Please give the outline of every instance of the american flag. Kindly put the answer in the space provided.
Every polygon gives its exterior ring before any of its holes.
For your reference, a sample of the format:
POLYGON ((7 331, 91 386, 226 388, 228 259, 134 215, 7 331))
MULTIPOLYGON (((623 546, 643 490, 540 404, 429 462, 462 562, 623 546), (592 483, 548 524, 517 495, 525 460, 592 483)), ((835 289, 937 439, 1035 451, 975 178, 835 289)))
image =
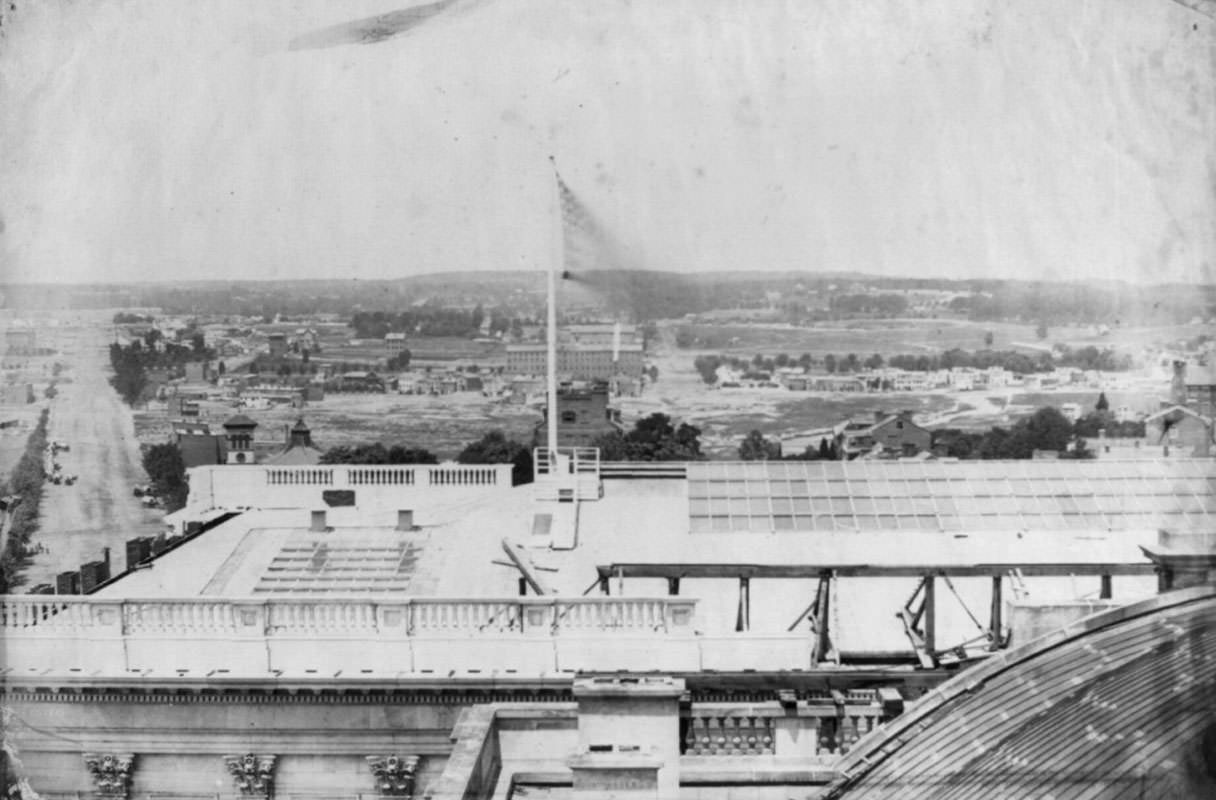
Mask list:
POLYGON ((616 248, 597 221, 593 214, 566 183, 554 165, 555 176, 559 196, 563 235, 563 274, 574 270, 583 271, 596 269, 617 268, 622 266, 616 252, 616 248))

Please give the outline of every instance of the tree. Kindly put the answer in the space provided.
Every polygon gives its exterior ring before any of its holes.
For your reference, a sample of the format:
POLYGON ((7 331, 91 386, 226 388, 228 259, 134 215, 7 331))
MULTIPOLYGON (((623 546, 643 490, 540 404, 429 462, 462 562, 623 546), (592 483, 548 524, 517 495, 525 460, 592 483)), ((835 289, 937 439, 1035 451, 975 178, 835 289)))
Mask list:
POLYGON ((832 449, 827 438, 825 437, 820 440, 818 451, 818 455, 821 460, 830 460, 833 458, 832 449))
POLYGON ((1024 433, 1032 450, 1051 450, 1064 453, 1073 437, 1073 426, 1059 410, 1053 407, 1045 407, 1037 410, 1029 419, 1019 422, 1014 429, 1015 435, 1024 433))
POLYGON ((675 426, 668 415, 658 412, 636 422, 633 430, 627 433, 617 431, 598 437, 591 446, 600 448, 602 461, 690 461, 703 459, 700 449, 700 429, 685 423, 675 426))
POLYGON ((652 383, 657 382, 659 375, 659 368, 655 365, 651 365, 649 368, 647 373, 652 383))
POLYGON ((994 342, 994 335, 992 331, 987 331, 984 336, 984 343, 986 348, 991 348, 994 342))
POLYGON ((366 464, 370 465, 393 464, 438 464, 438 458, 428 450, 397 445, 387 448, 379 442, 352 446, 336 446, 323 453, 319 462, 323 464, 366 464))
POLYGON ((224 376, 226 372, 226 365, 224 361, 219 361, 217 367, 217 371, 219 376, 224 376))
POLYGON ((458 454, 456 460, 463 464, 485 464, 508 463, 512 464, 512 485, 516 486, 531 483, 533 479, 533 461, 531 449, 516 441, 507 438, 502 430, 493 430, 486 434, 479 440, 468 445, 458 454))
POLYGON ((883 358, 880 354, 876 353, 865 360, 864 365, 868 370, 875 370, 881 368, 884 362, 883 358))
POLYGON ((759 430, 754 429, 745 436, 738 449, 739 460, 749 461, 758 460, 763 461, 781 459, 782 450, 780 442, 766 439, 759 430))
POLYGON ((1045 340, 1048 336, 1049 331, 1046 322, 1040 322, 1036 328, 1036 336, 1041 340, 1045 340))
POLYGON ((835 354, 827 354, 824 358, 824 364, 826 372, 831 373, 835 373, 837 368, 837 360, 835 354))
POLYGON ((694 361, 694 366, 706 384, 712 386, 717 380, 717 370, 721 363, 721 357, 717 356, 698 356, 694 361))
POLYGON ((191 338, 191 347, 196 355, 201 355, 205 353, 206 347, 204 334, 200 332, 195 332, 191 338))
POLYGON ((167 511, 172 512, 184 507, 188 496, 185 467, 179 448, 173 443, 151 445, 142 455, 142 464, 149 477, 154 492, 162 501, 167 511))
POLYGON ((1095 409, 1100 412, 1104 412, 1109 410, 1109 402, 1104 392, 1101 392, 1095 406, 1095 409))

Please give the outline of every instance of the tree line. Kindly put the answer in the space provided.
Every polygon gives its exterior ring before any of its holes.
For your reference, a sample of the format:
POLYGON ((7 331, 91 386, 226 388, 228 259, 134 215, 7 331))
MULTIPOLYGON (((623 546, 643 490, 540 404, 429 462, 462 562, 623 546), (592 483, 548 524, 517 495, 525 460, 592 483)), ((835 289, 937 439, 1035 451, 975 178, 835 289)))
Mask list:
MULTIPOLYGON (((1086 438, 1096 438, 1102 430, 1111 438, 1145 436, 1144 422, 1118 422, 1110 411, 1103 394, 1095 410, 1073 424, 1055 407, 1044 407, 1009 428, 995 427, 985 432, 971 432, 953 428, 932 431, 931 450, 944 456, 967 460, 990 459, 1013 460, 1033 458, 1035 451, 1051 451, 1059 453, 1061 458, 1086 459, 1095 457, 1086 442, 1086 438)), ((766 438, 759 430, 752 430, 743 437, 737 449, 739 460, 838 460, 840 455, 833 437, 824 437, 817 446, 809 446, 799 454, 783 454, 779 440, 766 438)))
POLYGON ((22 582, 22 572, 29 562, 30 541, 38 529, 40 508, 43 496, 45 480, 44 453, 47 443, 48 409, 43 409, 36 425, 27 439, 25 449, 3 491, 10 504, 7 513, 10 517, 8 538, 0 557, 0 594, 8 593, 22 582))
POLYGON ((181 371, 187 363, 213 360, 215 356, 214 350, 206 346, 203 334, 196 332, 190 336, 188 345, 165 341, 159 330, 151 330, 142 338, 136 338, 125 346, 117 342, 111 344, 109 350, 110 362, 115 374, 110 378, 110 383, 129 406, 137 403, 148 384, 147 372, 152 369, 168 369, 172 371, 181 371))
POLYGON ((1047 353, 1029 354, 1017 351, 988 349, 975 351, 954 348, 939 354, 896 354, 886 358, 877 353, 862 357, 855 353, 840 355, 829 353, 818 359, 807 353, 796 357, 784 352, 771 357, 758 354, 750 358, 725 355, 702 355, 694 358, 694 367, 706 383, 712 385, 717 381, 717 369, 724 365, 742 373, 744 377, 767 377, 779 368, 796 367, 808 371, 820 365, 827 374, 849 374, 880 369, 885 366, 909 372, 929 372, 954 369, 985 369, 1000 367, 1014 374, 1028 374, 1048 372, 1060 365, 1084 370, 1125 371, 1134 367, 1131 356, 1117 354, 1114 350, 1089 346, 1073 350, 1061 348, 1057 357, 1047 353))
MULTIPOLYGON (((478 335, 488 314, 483 306, 479 303, 472 310, 425 305, 398 312, 374 311, 358 311, 353 314, 350 324, 358 338, 381 339, 388 333, 403 333, 425 337, 466 337, 478 335)), ((522 333, 522 320, 517 317, 511 317, 505 310, 496 308, 489 312, 489 331, 491 335, 513 331, 522 333)))

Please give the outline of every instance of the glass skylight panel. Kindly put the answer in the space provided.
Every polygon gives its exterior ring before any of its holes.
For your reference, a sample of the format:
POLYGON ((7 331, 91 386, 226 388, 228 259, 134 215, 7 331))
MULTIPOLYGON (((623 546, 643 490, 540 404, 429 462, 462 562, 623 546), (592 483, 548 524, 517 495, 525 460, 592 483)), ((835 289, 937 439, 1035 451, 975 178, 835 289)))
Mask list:
POLYGON ((874 497, 874 510, 880 514, 889 514, 895 512, 895 501, 888 497, 874 497))
MULTIPOLYGON (((791 499, 792 509, 797 513, 809 513, 813 510, 814 506, 812 502, 809 498, 795 497, 791 499)), ((824 505, 824 501, 819 501, 820 506, 824 505)))
POLYGON ((912 499, 908 498, 895 498, 891 501, 894 513, 901 515, 911 515, 915 514, 916 510, 912 499))
POLYGON ((942 531, 956 531, 962 529, 962 519, 956 515, 943 515, 939 517, 939 526, 942 531))
POLYGON ((984 520, 982 516, 978 514, 967 514, 959 516, 960 527, 964 530, 971 531, 984 529, 984 520))

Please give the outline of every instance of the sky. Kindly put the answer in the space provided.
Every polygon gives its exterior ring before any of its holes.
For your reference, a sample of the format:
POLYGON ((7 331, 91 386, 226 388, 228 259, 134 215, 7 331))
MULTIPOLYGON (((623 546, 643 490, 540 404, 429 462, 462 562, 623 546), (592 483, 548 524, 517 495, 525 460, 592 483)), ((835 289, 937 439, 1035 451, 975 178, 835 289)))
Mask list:
POLYGON ((1216 19, 1167 0, 958 0, 905 4, 873 0, 445 0, 411 5, 403 0, 15 0, 0 26, 0 280, 74 282, 270 278, 392 278, 447 270, 546 269, 556 260, 559 221, 550 154, 568 185, 616 244, 619 266, 669 270, 845 270, 910 277, 1120 278, 1137 282, 1216 280, 1216 19))

